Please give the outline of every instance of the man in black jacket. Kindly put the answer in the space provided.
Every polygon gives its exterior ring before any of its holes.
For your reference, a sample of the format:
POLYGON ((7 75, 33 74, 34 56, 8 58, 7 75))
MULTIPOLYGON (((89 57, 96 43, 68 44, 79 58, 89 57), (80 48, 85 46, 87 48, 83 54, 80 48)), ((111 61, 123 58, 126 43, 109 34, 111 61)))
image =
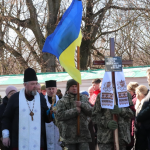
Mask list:
MULTIPOLYGON (((138 115, 136 119, 137 122, 143 122, 149 119, 150 119, 150 94, 148 94, 144 99, 144 101, 141 111, 138 115)), ((147 72, 147 80, 150 87, 150 69, 148 69, 147 72)))
MULTIPOLYGON (((4 102, 0 105, 0 122, 1 122, 3 113, 4 113, 5 109, 7 105, 8 101, 13 94, 17 92, 17 91, 16 87, 10 85, 10 86, 7 87, 5 91, 6 95, 3 99, 2 101, 4 102)), ((4 147, 1 142, 1 141, 0 139, 0 143, 1 147, 0 145, 1 150, 5 150, 4 149, 6 150, 8 148, 4 148, 4 147)), ((1 123, 0 124, 0 137, 2 140, 2 132, 1 127, 1 123)))
POLYGON ((3 143, 6 147, 10 146, 12 150, 30 149, 31 150, 45 150, 46 148, 45 126, 45 122, 49 122, 48 114, 47 113, 48 107, 47 107, 45 98, 37 92, 37 77, 35 71, 31 68, 29 68, 25 70, 24 77, 24 87, 26 88, 21 89, 21 91, 14 94, 10 99, 3 115, 2 122, 2 129, 3 143))
MULTIPOLYGON (((149 92, 145 98, 144 98, 142 107, 140 112, 136 118, 136 123, 141 126, 141 129, 142 127, 145 131, 147 135, 148 143, 148 150, 150 150, 150 93, 148 89, 148 93, 149 92)), ((147 72, 147 80, 150 87, 150 69, 148 69, 147 72)))

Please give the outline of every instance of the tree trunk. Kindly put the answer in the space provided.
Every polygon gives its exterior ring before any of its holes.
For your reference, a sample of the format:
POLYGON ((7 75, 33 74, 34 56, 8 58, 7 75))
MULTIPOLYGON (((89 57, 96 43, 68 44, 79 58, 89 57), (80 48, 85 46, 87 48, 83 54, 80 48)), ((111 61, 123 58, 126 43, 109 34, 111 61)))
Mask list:
MULTIPOLYGON (((1 67, 0 74, 0 75, 4 75, 6 73, 5 70, 4 63, 5 65, 4 58, 4 50, 2 46, 0 48, 0 59, 1 65, 0 69, 1 67)), ((2 25, 2 24, 0 24, 0 40, 3 40, 2 25)), ((1 21, 1 20, 0 19, 0 21, 1 21)))
MULTIPOLYGON (((46 28, 46 35, 45 35, 46 37, 53 33, 56 27, 57 18, 58 10, 59 12, 60 2, 62 1, 58 0, 52 1, 53 0, 49 0, 47 1, 48 11, 47 23, 46 28)), ((56 57, 53 55, 48 53, 44 53, 43 55, 44 65, 45 66, 43 70, 43 67, 41 68, 42 72, 55 72, 56 70, 56 57)))
POLYGON ((84 39, 83 37, 82 42, 80 49, 80 70, 87 70, 87 66, 90 55, 90 51, 91 47, 90 44, 90 40, 84 40, 84 39))
POLYGON ((49 53, 44 53, 43 55, 43 59, 45 62, 44 61, 44 66, 47 66, 45 67, 41 67, 41 71, 44 72, 55 72, 55 68, 56 66, 55 61, 56 57, 53 55, 49 53))
MULTIPOLYGON (((1 45, 0 47, 0 56, 1 64, 1 68, 0 72, 2 72, 0 74, 3 75, 7 74, 6 73, 6 70, 4 66, 5 65, 4 54, 4 49, 1 45)), ((0 19, 0 41, 3 40, 4 32, 3 34, 2 27, 2 19, 0 19)), ((4 5, 4 0, 2 2, 2 7, 1 14, 4 15, 3 9, 4 5)))

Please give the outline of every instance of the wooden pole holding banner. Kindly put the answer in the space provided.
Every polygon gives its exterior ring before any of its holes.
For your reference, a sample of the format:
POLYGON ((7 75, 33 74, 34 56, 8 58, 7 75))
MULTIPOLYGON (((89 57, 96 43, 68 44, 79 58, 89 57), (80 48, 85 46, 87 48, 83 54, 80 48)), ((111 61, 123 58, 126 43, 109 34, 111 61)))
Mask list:
MULTIPOLYGON (((112 81, 114 96, 114 105, 118 104, 117 103, 116 89, 115 80, 115 72, 112 72, 112 81)), ((114 148, 115 150, 119 150, 119 139, 118 134, 118 130, 117 128, 114 132, 114 148)), ((115 45, 114 38, 110 38, 110 57, 115 57, 115 45)), ((133 60, 123 60, 122 63, 122 65, 131 65, 133 64, 133 60)), ((93 65, 105 65, 105 61, 101 61, 103 60, 99 61, 95 61, 94 60, 93 65)), ((113 121, 114 119, 117 123, 118 122, 117 115, 113 115, 113 121)))
MULTIPOLYGON (((112 83, 114 95, 114 105, 118 104, 117 103, 116 101, 117 101, 116 89, 115 80, 115 72, 111 72, 112 74, 112 83)), ((119 141, 118 132, 118 128, 114 130, 114 148, 115 150, 119 150, 119 141)), ((110 38, 110 56, 113 57, 115 56, 115 49, 114 38, 110 38)), ((113 116, 113 120, 117 122, 118 124, 118 119, 117 115, 114 114, 113 116)))
MULTIPOLYGON (((77 47, 77 69, 80 70, 80 47, 77 47)), ((80 133, 80 116, 78 113, 77 122, 77 134, 79 137, 80 133)), ((77 85, 77 101, 80 101, 80 87, 78 82, 77 85)))

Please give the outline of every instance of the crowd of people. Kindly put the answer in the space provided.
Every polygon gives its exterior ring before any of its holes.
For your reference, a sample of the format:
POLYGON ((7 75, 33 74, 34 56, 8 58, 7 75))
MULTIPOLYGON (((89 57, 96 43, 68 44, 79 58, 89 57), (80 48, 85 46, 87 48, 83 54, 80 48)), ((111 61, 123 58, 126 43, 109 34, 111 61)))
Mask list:
MULTIPOLYGON (((118 129, 119 145, 119 150, 150 150, 150 94, 149 90, 146 86, 137 84, 139 82, 130 82, 127 86, 127 95, 130 106, 121 108, 117 105, 114 105, 114 109, 101 108, 101 89, 102 81, 99 79, 94 79, 87 91, 81 91, 79 96, 81 101, 78 101, 77 92, 77 82, 73 79, 68 80, 66 86, 66 92, 62 95, 61 89, 57 89, 57 80, 48 80, 42 85, 38 83, 38 79, 35 70, 31 68, 27 68, 24 73, 24 88, 18 91, 16 87, 10 85, 5 89, 6 96, 2 99, 2 103, 0 106, 0 149, 3 150, 76 150, 94 150, 97 148, 100 150, 114 150, 114 130, 118 129), (113 119, 113 115, 117 116, 118 120, 117 122, 113 119), (79 126, 80 132, 78 136, 77 129, 79 126), (80 120, 78 123, 78 116, 80 116, 80 120)), ((147 80, 150 86, 150 68, 147 71, 147 80)))

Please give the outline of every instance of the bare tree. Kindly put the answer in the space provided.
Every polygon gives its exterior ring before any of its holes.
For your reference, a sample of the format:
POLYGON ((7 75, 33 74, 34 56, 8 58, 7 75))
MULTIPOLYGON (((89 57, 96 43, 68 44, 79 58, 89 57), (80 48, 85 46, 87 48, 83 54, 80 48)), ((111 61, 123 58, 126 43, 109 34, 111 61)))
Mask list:
MULTIPOLYGON (((81 68, 86 70, 88 66, 95 69, 96 68, 103 68, 100 66, 93 66, 92 63, 93 59, 104 59, 104 57, 109 55, 109 38, 111 37, 115 37, 116 47, 116 55, 118 56, 122 56, 124 60, 125 59, 131 59, 136 58, 132 56, 136 53, 135 48, 136 46, 139 42, 134 40, 134 43, 133 40, 135 35, 135 38, 139 38, 141 42, 142 34, 138 33, 138 31, 137 24, 140 23, 140 20, 145 18, 144 16, 149 13, 150 9, 150 4, 148 0, 138 1, 140 0, 127 0, 129 1, 123 0, 119 1, 115 0, 111 0, 99 1, 94 0, 92 1, 85 1, 86 11, 84 18, 83 16, 84 25, 82 30, 84 35, 84 36, 81 47, 81 68)), ((141 27, 145 28, 145 24, 143 23, 142 23, 141 27)), ((137 50, 140 51, 139 47, 137 50)), ((145 31, 143 33, 147 34, 145 31)))
MULTIPOLYGON (((121 1, 113 0, 82 0, 83 4, 83 18, 81 27, 83 36, 81 47, 81 63, 80 65, 82 70, 86 70, 89 65, 92 69, 95 67, 91 64, 94 59, 104 59, 105 55, 109 55, 109 37, 115 37, 116 45, 116 55, 122 55, 124 59, 134 59, 138 57, 138 55, 145 54, 149 54, 149 47, 148 43, 145 43, 144 40, 148 41, 148 31, 141 29, 149 26, 149 18, 150 4, 148 0, 119 0, 121 1), (138 24, 142 20, 143 22, 140 28, 138 24), (147 24, 144 23, 146 20, 147 24)), ((34 68, 39 72, 47 72, 64 71, 60 66, 58 60, 51 54, 46 53, 42 53, 42 50, 46 37, 52 33, 56 27, 64 12, 70 4, 72 0, 35 0, 3 0, 0 4, 0 12, 1 10, 0 19, 1 22, 0 27, 0 36, 3 32, 3 38, 0 38, 0 48, 3 49, 3 53, 0 57, 2 61, 9 58, 19 69, 20 73, 29 66, 34 68), (6 34, 4 27, 7 27, 8 33, 6 34)), ((139 64, 144 64, 146 56, 142 56, 139 64)), ((94 66, 98 68, 100 66, 94 66)))
POLYGON ((35 68, 39 71, 55 71, 55 58, 53 55, 44 53, 45 54, 42 54, 42 50, 45 40, 46 37, 53 32, 56 26, 57 18, 57 14, 60 6, 60 2, 59 0, 51 1, 51 0, 46 2, 44 1, 36 1, 36 3, 33 1, 29 0, 23 1, 25 0, 14 0, 10 1, 8 0, 4 0, 4 6, 0 8, 5 10, 4 15, 0 15, 0 19, 2 20, 3 24, 10 28, 11 30, 9 34, 9 41, 7 44, 4 39, 0 41, 1 47, 3 47, 5 50, 10 52, 18 61, 23 68, 30 66, 35 68), (18 44, 20 40, 20 45, 18 45, 18 44), (14 31, 16 35, 11 35, 14 34, 14 31), (34 64, 35 66, 32 65, 34 64))

